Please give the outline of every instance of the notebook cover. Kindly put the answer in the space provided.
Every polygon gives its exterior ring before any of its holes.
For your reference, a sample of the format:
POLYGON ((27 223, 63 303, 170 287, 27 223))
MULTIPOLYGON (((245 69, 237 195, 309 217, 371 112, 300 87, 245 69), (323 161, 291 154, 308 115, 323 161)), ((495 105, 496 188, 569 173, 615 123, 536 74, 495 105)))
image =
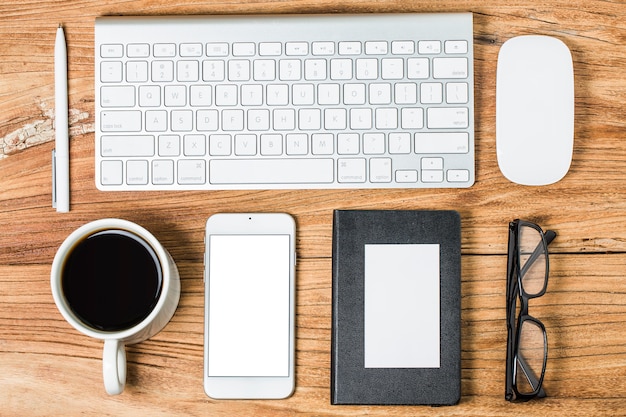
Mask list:
MULTIPOLYGON (((461 387, 460 338, 460 288, 461 276, 460 215, 455 211, 370 211, 336 210, 333 217, 331 382, 331 404, 391 405, 452 405, 459 402, 461 387), (439 245, 439 346, 440 354, 438 367, 365 367, 365 313, 365 245, 407 245, 418 246, 439 245)), ((408 317, 399 324, 409 329, 416 321, 417 317, 408 317)))

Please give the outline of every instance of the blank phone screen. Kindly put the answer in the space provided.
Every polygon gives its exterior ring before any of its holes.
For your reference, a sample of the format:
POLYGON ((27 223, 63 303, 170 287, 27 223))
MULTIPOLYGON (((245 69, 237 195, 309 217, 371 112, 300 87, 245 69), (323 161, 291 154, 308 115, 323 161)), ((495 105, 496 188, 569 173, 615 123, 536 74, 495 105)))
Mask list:
POLYGON ((208 377, 286 377, 289 373, 290 290, 289 286, 290 260, 290 235, 210 235, 208 269, 208 377))

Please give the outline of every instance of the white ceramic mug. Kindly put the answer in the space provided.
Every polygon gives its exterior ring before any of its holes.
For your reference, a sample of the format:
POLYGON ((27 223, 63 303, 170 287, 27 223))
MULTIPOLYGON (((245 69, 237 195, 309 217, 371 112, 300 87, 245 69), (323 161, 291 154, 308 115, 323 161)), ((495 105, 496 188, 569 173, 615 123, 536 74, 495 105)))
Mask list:
MULTIPOLYGON (((51 272, 51 287, 54 300, 61 314, 73 327, 84 334, 104 341, 103 360, 103 375, 105 388, 108 394, 113 395, 120 394, 124 389, 126 378, 126 358, 125 345, 141 342, 151 337, 163 329, 175 313, 180 295, 180 282, 178 270, 171 256, 152 234, 142 227, 129 221, 118 219, 101 219, 86 224, 76 230, 67 237, 58 250, 53 261, 51 272), (127 235, 151 250, 156 268, 160 270, 160 292, 154 298, 155 302, 144 319, 128 328, 116 330, 103 330, 95 327, 75 313, 69 303, 63 285, 64 269, 73 252, 88 238, 100 233, 111 235, 127 235)), ((108 262, 116 262, 116 259, 108 259, 108 262)))

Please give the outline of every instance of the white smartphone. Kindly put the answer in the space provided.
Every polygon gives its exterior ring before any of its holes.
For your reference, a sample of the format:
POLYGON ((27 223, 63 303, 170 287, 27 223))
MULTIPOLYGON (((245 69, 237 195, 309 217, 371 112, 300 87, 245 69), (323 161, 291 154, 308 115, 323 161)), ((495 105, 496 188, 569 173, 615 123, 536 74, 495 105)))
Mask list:
POLYGON ((288 397, 293 393, 295 385, 295 262, 295 222, 290 215, 281 213, 220 213, 210 217, 206 223, 205 252, 205 327, 204 350, 204 388, 207 395, 215 399, 279 399, 288 397))

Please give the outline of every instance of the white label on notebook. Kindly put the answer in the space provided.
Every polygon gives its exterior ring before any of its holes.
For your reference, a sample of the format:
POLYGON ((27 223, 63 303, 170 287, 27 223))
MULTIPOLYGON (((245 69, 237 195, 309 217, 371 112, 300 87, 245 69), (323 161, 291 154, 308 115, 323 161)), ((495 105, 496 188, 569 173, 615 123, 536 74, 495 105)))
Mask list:
POLYGON ((365 248, 364 343, 365 368, 440 368, 440 244, 366 244, 365 248))

